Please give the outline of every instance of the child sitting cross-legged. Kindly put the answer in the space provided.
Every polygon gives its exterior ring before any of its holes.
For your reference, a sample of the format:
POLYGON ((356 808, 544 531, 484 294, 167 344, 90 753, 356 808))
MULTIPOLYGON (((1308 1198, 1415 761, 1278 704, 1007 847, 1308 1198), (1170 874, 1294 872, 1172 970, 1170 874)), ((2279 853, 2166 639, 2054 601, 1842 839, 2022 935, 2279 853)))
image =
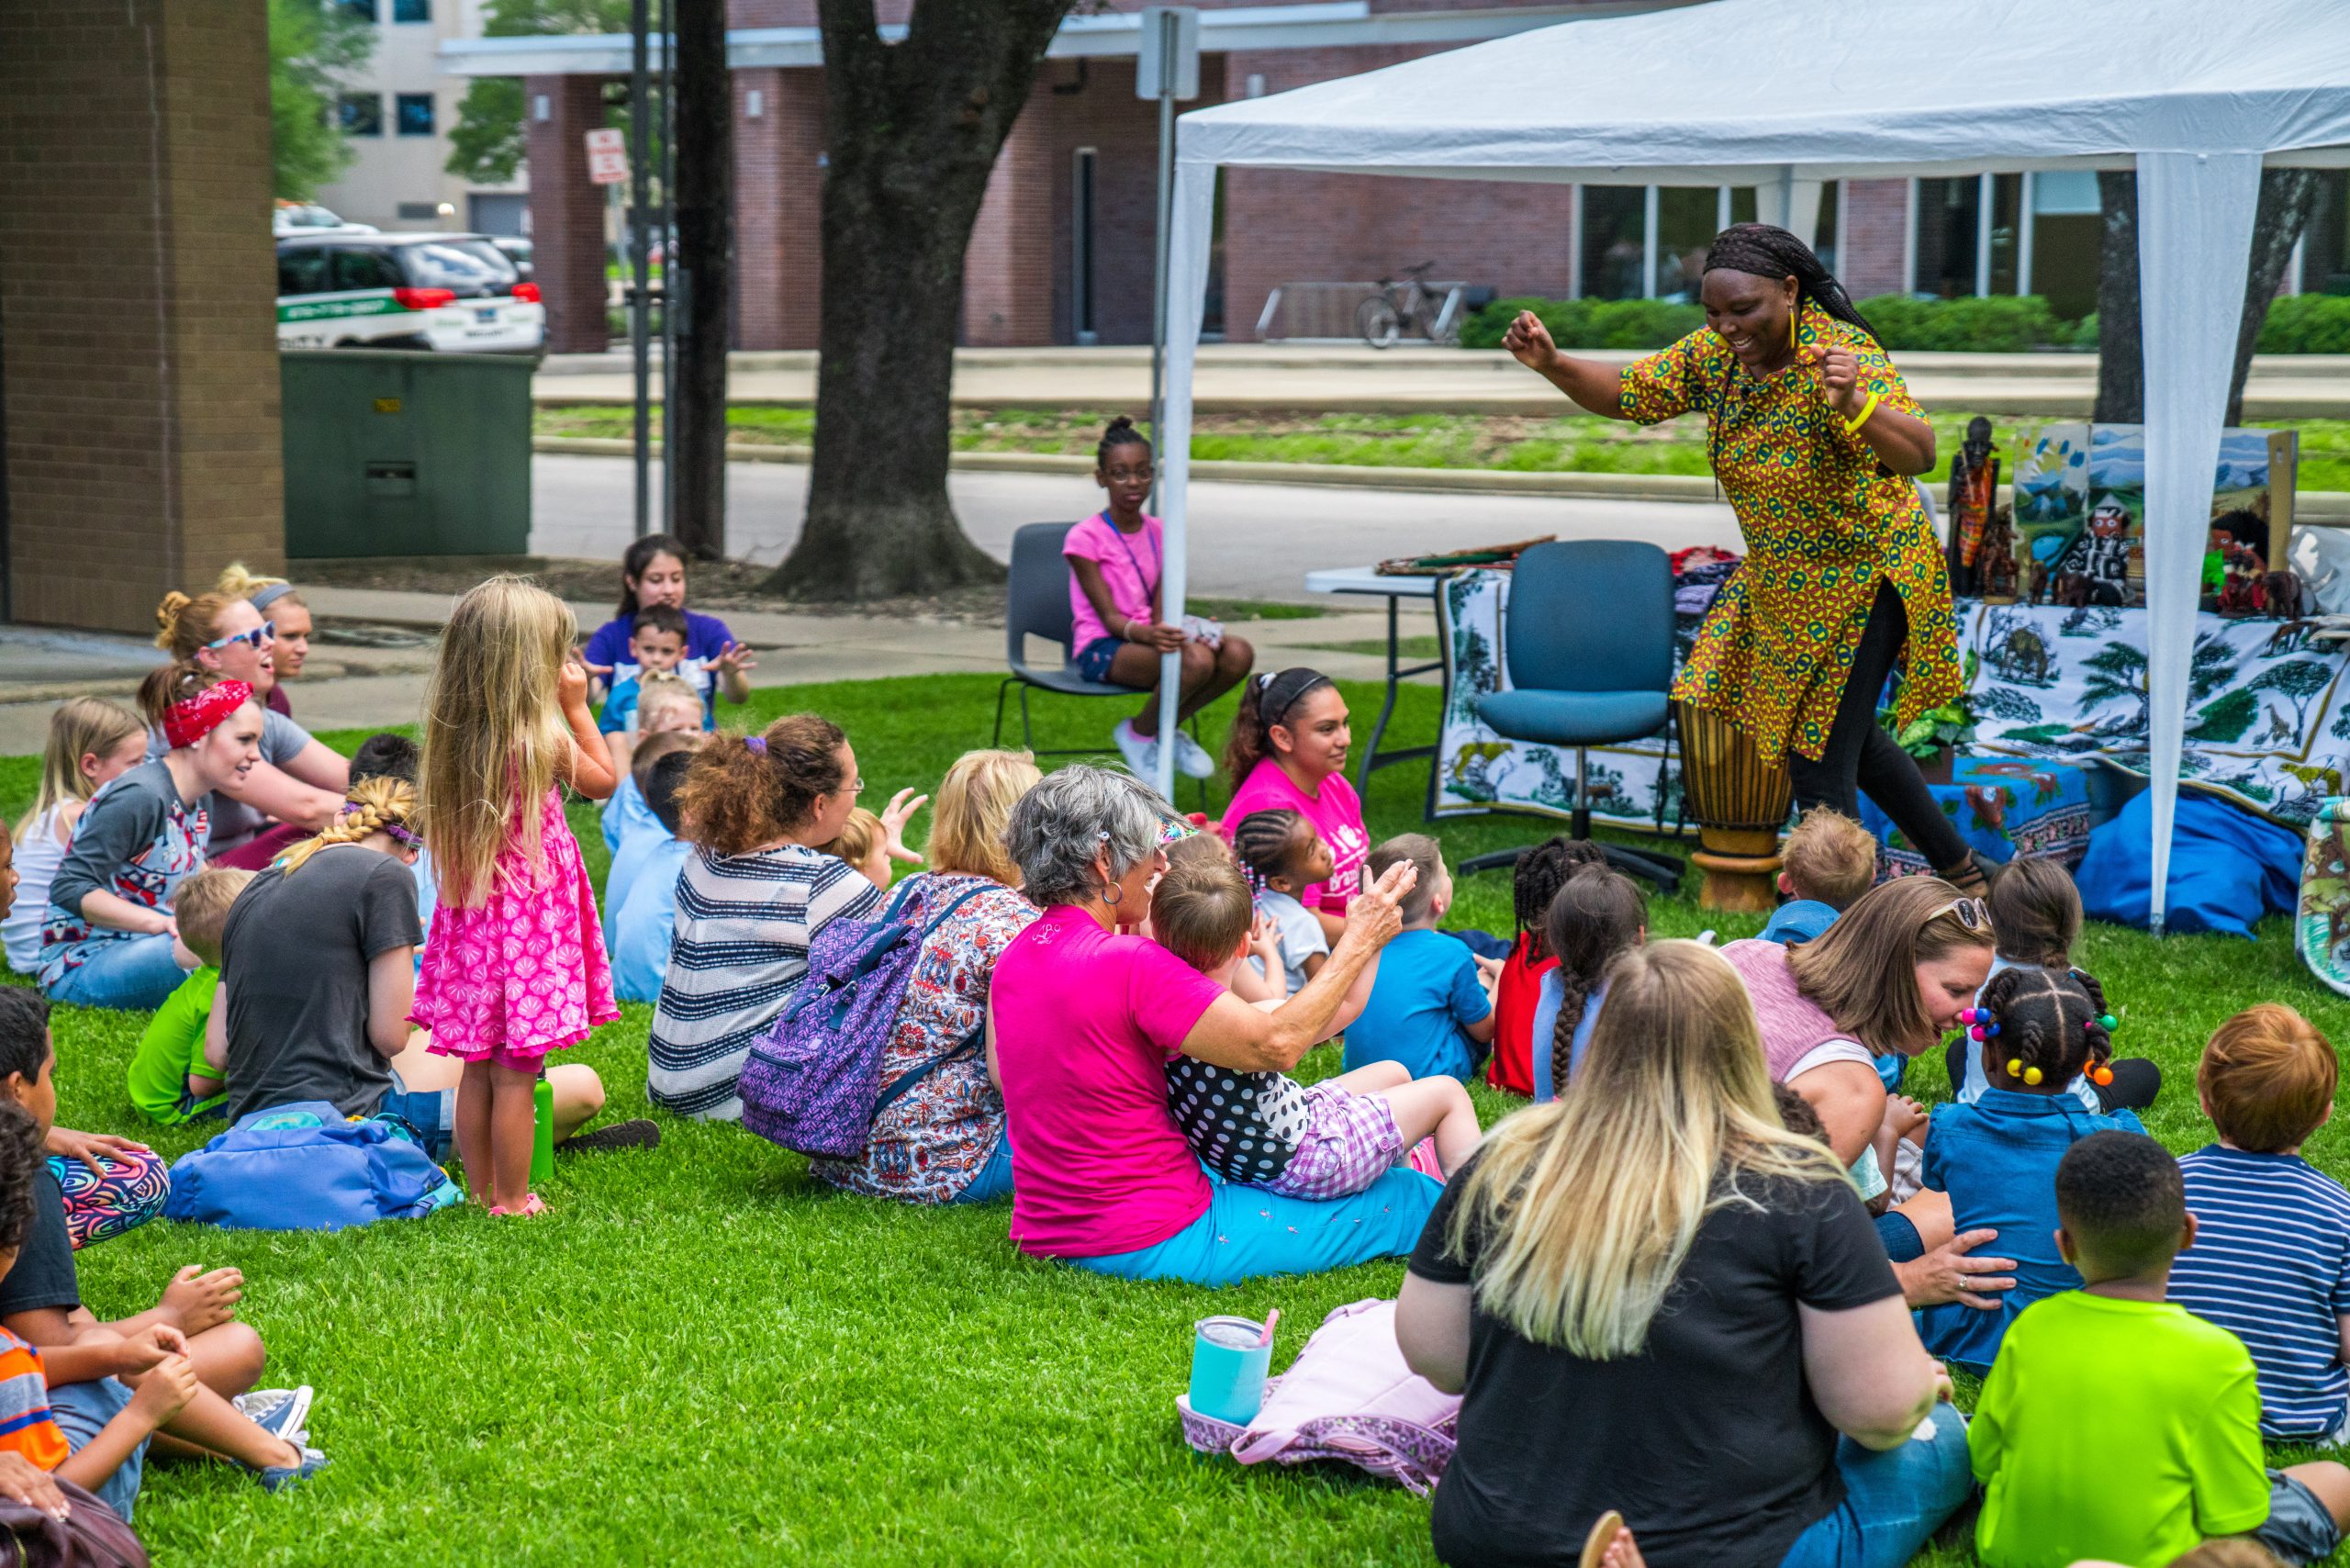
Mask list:
POLYGON ((1452 883, 1436 841, 1423 834, 1403 834, 1373 849, 1368 862, 1374 879, 1404 861, 1415 865, 1418 879, 1402 903, 1403 930, 1382 951, 1375 967, 1375 983, 1360 1016, 1347 1028, 1344 1064, 1348 1071, 1378 1061, 1398 1062, 1414 1080, 1447 1076, 1465 1081, 1474 1074, 1494 1036, 1493 1007, 1482 980, 1480 963, 1464 943, 1437 928, 1452 902, 1452 883))
MULTIPOLYGON (((229 1401, 253 1385, 266 1359, 261 1337, 236 1317, 244 1279, 237 1270, 179 1270, 154 1307, 126 1319, 102 1324, 83 1305, 60 1187, 46 1166, 33 1174, 33 1221, 0 1287, 0 1326, 41 1352, 52 1411, 69 1443, 78 1449, 102 1438, 155 1374, 182 1384, 187 1397, 156 1428, 175 1441, 171 1451, 226 1459, 243 1466, 271 1491, 312 1475, 327 1462, 324 1454, 306 1446, 311 1390, 277 1391, 250 1417, 229 1401), (172 1363, 183 1357, 197 1385, 188 1391, 172 1363)), ((27 1113, 44 1136, 57 1101, 47 1003, 31 990, 0 987, 0 1096, 27 1113)), ((118 1459, 118 1471, 97 1494, 127 1519, 138 1487, 145 1439, 118 1459)))
POLYGON ((1794 946, 1818 936, 1876 881, 1877 842, 1858 822, 1829 807, 1818 806, 1805 812, 1786 840, 1776 886, 1790 901, 1779 906, 1760 935, 1794 946))
MULTIPOLYGON (((1442 1076, 1414 1080, 1396 1063, 1380 1062, 1307 1087, 1279 1072, 1242 1070, 1179 1056, 1168 1064, 1168 1092, 1171 1114, 1202 1162, 1226 1182, 1260 1185, 1286 1196, 1322 1201, 1363 1192, 1426 1137, 1434 1136, 1441 1176, 1454 1172, 1477 1148, 1482 1133, 1466 1089, 1442 1076)), ((1151 921, 1154 939, 1192 968, 1228 987, 1250 954, 1254 912, 1246 879, 1230 862, 1198 856, 1169 866, 1152 894, 1151 921)), ((1360 1002, 1351 995, 1337 1014, 1341 1025, 1360 1002)))
POLYGON ((2337 1057, 2327 1038, 2288 1006, 2264 1002, 2221 1023, 2205 1048, 2196 1074, 2199 1098, 2220 1140, 2181 1159, 2188 1207, 2197 1220, 2197 1241, 2171 1271, 2169 1300, 2243 1338, 2258 1374, 2262 1435, 2272 1440, 2335 1443, 2350 1440, 2350 1376, 2344 1365, 2344 1342, 2350 1342, 2350 1192, 2300 1158, 2297 1150, 2332 1114, 2338 1077, 2337 1057))
MULTIPOLYGON (((2085 914, 2076 886, 2064 865, 2048 857, 2019 856, 1995 873, 1986 902, 1997 940, 1991 979, 2010 967, 2037 966, 2060 970, 2071 969, 2071 950, 2079 935, 2085 914)), ((2116 1058, 2105 1064, 2110 1078, 2099 1081, 2079 1077, 2065 1086, 2074 1098, 2091 1111, 2143 1110, 2155 1103, 2162 1082, 2159 1067, 2144 1058, 2116 1058)), ((1963 1032, 1947 1049, 1946 1063, 1954 1097, 1962 1103, 1973 1103, 1987 1085, 1981 1054, 1963 1032)))
MULTIPOLYGON (((200 1385, 187 1356, 176 1350, 160 1355, 127 1404, 93 1431, 85 1420, 73 1422, 79 1441, 70 1441, 52 1405, 46 1364, 39 1350, 5 1327, 0 1327, 0 1452, 79 1486, 128 1520, 135 1498, 145 1449, 157 1428, 179 1416, 200 1385)), ((13 1102, 0 1101, 0 1278, 12 1270, 34 1226, 36 1174, 41 1161, 39 1129, 31 1115, 13 1102)), ((55 1500, 47 1510, 63 1518, 72 1506, 51 1486, 55 1500)))
POLYGON ((1946 1103, 1934 1107, 1923 1162, 1924 1187, 1948 1194, 1955 1231, 1995 1230, 2000 1252, 2016 1260, 2015 1284, 1990 1311, 1957 1302, 1927 1308, 1919 1315, 1919 1334, 1930 1354, 1979 1371, 1992 1365, 2010 1322, 2034 1301, 2079 1286, 2080 1277, 2054 1243, 2053 1173, 2067 1148, 2098 1131, 2143 1132, 2136 1115, 2125 1110, 2109 1116, 2083 1107, 2065 1087, 2079 1076, 2104 1073, 2110 1055, 2109 1014, 2098 982, 2082 971, 2027 967, 1995 973, 1980 993, 1979 1053, 1990 1085, 1973 1104, 1946 1103))
POLYGON ((226 1085, 204 1058, 204 1043, 219 977, 221 935, 230 907, 255 873, 209 866, 184 880, 174 899, 175 958, 189 975, 156 1012, 140 1039, 127 1073, 127 1087, 133 1107, 151 1121, 166 1126, 226 1114, 226 1085))
POLYGON ((681 737, 658 735, 638 751, 634 771, 644 801, 665 832, 658 839, 648 834, 632 834, 614 857, 607 878, 604 923, 607 946, 611 958, 616 994, 624 1001, 656 1002, 666 976, 675 920, 677 879, 692 847, 680 830, 679 788, 693 759, 693 747, 684 745, 655 754, 654 744, 681 737))
POLYGON ((1981 1392, 1967 1435, 1973 1469, 1986 1495, 1976 1528, 1975 1551, 1987 1568, 2060 1568, 2085 1559, 2163 1565, 2209 1537, 2251 1534, 2288 1563, 2313 1562, 2333 1552, 2350 1512, 2350 1468, 2326 1462, 2267 1469, 2259 1439, 2260 1396, 2252 1359, 2237 1337, 2165 1299, 2176 1255, 2197 1245, 2198 1221, 2188 1213, 2178 1163, 2161 1145, 2140 1134, 2104 1130, 2070 1147, 2053 1181, 2058 1247, 2083 1282, 2020 1313, 1981 1392))
POLYGON ((1334 870, 1334 857, 1311 821, 1294 809, 1252 812, 1234 825, 1231 851, 1257 888, 1256 908, 1271 922, 1281 950, 1286 994, 1294 993, 1319 971, 1329 953, 1329 942, 1320 922, 1296 897, 1304 888, 1328 880, 1334 870))

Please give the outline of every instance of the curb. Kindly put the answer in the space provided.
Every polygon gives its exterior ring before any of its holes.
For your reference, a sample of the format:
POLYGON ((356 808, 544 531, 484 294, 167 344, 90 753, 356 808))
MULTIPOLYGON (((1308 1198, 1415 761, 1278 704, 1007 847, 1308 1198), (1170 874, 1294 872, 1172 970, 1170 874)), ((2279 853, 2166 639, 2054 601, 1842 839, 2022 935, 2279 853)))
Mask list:
MULTIPOLYGON (((1702 502, 1717 500, 1714 480, 1699 476, 1512 471, 1205 460, 1192 463, 1190 475, 1203 480, 1459 494, 1514 494, 1570 498, 1702 502)), ((1081 455, 1004 453, 956 453, 949 464, 956 470, 1069 476, 1091 475, 1094 460, 1081 455)), ((2295 497, 2295 518, 2311 523, 2350 524, 2350 491, 2300 491, 2295 497)), ((632 442, 600 438, 534 436, 533 451, 560 454, 629 457, 634 453, 632 442)), ((799 445, 729 443, 727 460, 806 465, 811 450, 799 445)), ((655 441, 652 454, 660 457, 663 443, 655 441)))

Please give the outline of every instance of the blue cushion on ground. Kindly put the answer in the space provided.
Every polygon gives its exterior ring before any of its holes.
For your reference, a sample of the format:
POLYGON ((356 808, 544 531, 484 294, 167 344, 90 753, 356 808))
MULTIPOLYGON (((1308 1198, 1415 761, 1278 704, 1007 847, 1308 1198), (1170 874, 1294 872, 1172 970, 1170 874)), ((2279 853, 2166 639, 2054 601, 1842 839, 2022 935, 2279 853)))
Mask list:
POLYGON ((1505 738, 1569 746, 1620 742, 1653 734, 1664 728, 1668 711, 1668 695, 1662 690, 1578 692, 1521 689, 1494 693, 1477 699, 1476 709, 1483 722, 1505 738))
MULTIPOLYGON (((2215 797, 2183 790, 2177 798, 2165 906, 2165 930, 2174 933, 2215 933, 2251 937, 2253 924, 2266 913, 2295 908, 2301 858, 2300 835, 2215 797)), ((2090 917, 2144 928, 2151 905, 2151 792, 2132 797, 2115 818, 2093 830, 2086 857, 2076 876, 2085 910, 2090 917)))

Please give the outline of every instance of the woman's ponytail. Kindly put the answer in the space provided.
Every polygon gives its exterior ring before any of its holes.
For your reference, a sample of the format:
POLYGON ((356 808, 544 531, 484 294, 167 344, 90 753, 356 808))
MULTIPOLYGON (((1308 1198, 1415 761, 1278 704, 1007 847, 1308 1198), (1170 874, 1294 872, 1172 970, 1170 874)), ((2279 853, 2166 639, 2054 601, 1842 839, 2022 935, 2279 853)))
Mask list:
POLYGON ((1293 666, 1270 674, 1253 674, 1243 682, 1241 697, 1226 744, 1225 765, 1233 788, 1239 790, 1259 759, 1270 749, 1266 733, 1273 726, 1285 723, 1300 701, 1314 689, 1331 683, 1326 676, 1305 666, 1293 666))

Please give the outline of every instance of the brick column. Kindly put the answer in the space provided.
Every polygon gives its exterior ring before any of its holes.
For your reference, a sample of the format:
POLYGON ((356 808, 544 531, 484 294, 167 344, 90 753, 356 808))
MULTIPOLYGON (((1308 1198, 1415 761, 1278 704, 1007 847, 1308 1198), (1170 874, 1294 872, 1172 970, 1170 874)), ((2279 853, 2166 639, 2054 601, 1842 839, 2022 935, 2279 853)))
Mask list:
POLYGON ((1048 344, 1053 342, 1054 237, 1051 100, 1041 93, 1028 99, 998 156, 966 252, 963 339, 968 346, 985 347, 1048 344))
POLYGON ((536 76, 524 79, 524 102, 535 278, 545 300, 548 353, 588 353, 608 350, 611 341, 607 305, 605 215, 609 190, 588 181, 585 132, 603 126, 602 78, 588 76, 536 76))
POLYGON ((153 606, 169 588, 203 589, 232 558, 268 571, 282 562, 284 508, 270 200, 271 134, 264 8, 183 0, 127 0, 101 8, 69 0, 16 0, 0 9, 0 382, 12 611, 17 622, 151 632, 153 606))
POLYGON ((823 129, 822 84, 819 69, 742 69, 733 73, 736 121, 736 347, 748 350, 812 349, 818 345, 823 129))
POLYGON ((1850 295, 1856 300, 1906 289, 1905 271, 1910 223, 1908 182, 1906 178, 1843 181, 1841 198, 1848 205, 1842 218, 1846 254, 1838 259, 1838 272, 1850 295))

